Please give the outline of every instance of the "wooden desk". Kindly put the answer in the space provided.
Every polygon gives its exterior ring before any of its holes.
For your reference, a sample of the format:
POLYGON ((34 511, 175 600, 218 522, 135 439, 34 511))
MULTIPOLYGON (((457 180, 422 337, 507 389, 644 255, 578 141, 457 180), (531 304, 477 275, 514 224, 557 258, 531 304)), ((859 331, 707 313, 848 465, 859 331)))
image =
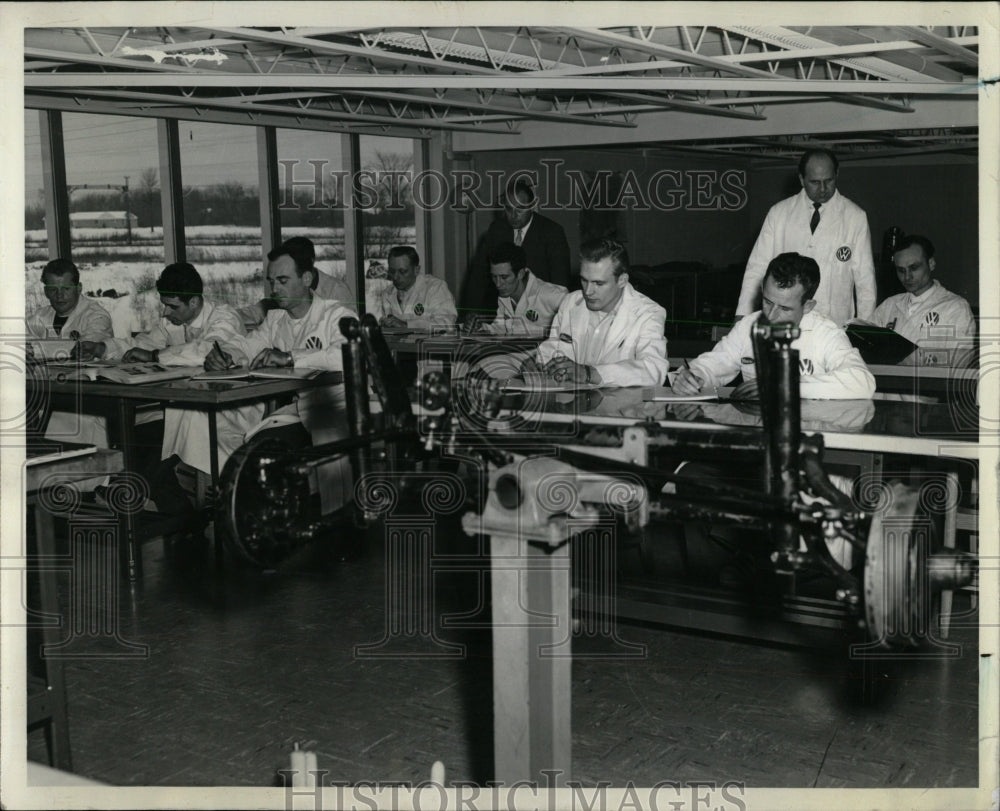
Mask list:
MULTIPOLYGON (((103 381, 42 381, 53 401, 62 402, 67 410, 111 410, 117 417, 121 447, 124 457, 124 471, 136 471, 135 446, 135 417, 137 405, 155 403, 167 406, 208 411, 210 454, 210 473, 213 486, 217 486, 219 477, 218 444, 216 415, 219 410, 262 401, 271 404, 281 398, 310 388, 340 384, 343 380, 342 372, 328 372, 309 380, 291 379, 235 380, 222 381, 182 379, 146 384, 127 385, 103 381)), ((141 554, 136 538, 133 518, 130 513, 126 516, 127 536, 122 548, 130 579, 135 579, 141 571, 141 554)), ((221 544, 215 541, 216 561, 221 563, 221 544)), ((39 385, 29 377, 27 386, 39 385)))
MULTIPOLYGON (((53 502, 43 498, 44 491, 60 485, 121 471, 124 457, 120 451, 102 449, 93 454, 37 464, 27 467, 25 473, 25 495, 27 509, 34 511, 35 555, 28 563, 28 568, 38 570, 40 611, 50 619, 61 616, 55 573, 51 561, 55 558, 53 502)), ((27 724, 29 729, 43 725, 51 764, 59 769, 71 771, 72 763, 68 726, 67 702, 62 664, 58 657, 40 659, 44 666, 45 676, 28 675, 27 724)), ((61 641, 55 624, 48 620, 42 627, 42 637, 45 649, 51 650, 61 641)))

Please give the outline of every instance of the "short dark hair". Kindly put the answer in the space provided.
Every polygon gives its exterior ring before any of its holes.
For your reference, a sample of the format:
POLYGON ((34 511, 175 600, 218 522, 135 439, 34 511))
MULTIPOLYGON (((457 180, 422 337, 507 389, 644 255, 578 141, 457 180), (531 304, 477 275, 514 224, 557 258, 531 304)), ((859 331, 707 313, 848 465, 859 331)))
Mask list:
POLYGON ((80 283, 80 277, 78 268, 71 260, 63 258, 57 258, 48 262, 44 267, 41 274, 44 279, 45 274, 62 276, 69 274, 72 278, 72 282, 75 286, 80 283))
POLYGON ((580 259, 593 263, 597 263, 609 257, 612 261, 614 276, 618 277, 624 272, 628 272, 630 265, 628 254, 624 246, 616 240, 607 237, 589 240, 580 247, 580 259))
POLYGON ((819 285, 820 279, 820 270, 816 261, 810 257, 804 256, 794 252, 787 252, 778 255, 770 262, 765 273, 764 280, 771 277, 780 289, 787 289, 793 287, 797 284, 801 284, 804 289, 802 299, 803 303, 811 299, 814 295, 819 285))
POLYGON ((318 274, 315 267, 315 248, 313 242, 306 237, 296 236, 283 241, 279 246, 269 251, 267 255, 269 262, 273 262, 282 256, 289 256, 294 262, 297 274, 300 278, 305 271, 312 271, 312 279, 310 289, 315 290, 318 283, 318 274))
POLYGON ((798 173, 801 177, 805 175, 807 165, 810 159, 814 157, 827 157, 832 163, 835 175, 839 170, 839 162, 835 154, 830 150, 823 148, 816 148, 808 150, 802 154, 799 160, 798 167, 798 173))
POLYGON ((929 260, 934 257, 935 252, 935 248, 932 242, 926 237, 919 235, 906 235, 900 239, 893 251, 893 255, 914 245, 920 246, 923 252, 925 259, 929 260))
POLYGON ((175 297, 185 303, 189 302, 194 296, 203 297, 203 282, 200 275, 193 265, 185 262, 171 264, 165 267, 156 282, 156 288, 160 296, 175 297))
POLYGON ((505 264, 509 264, 512 271, 516 274, 527 266, 525 250, 522 247, 510 242, 503 242, 494 247, 489 256, 489 262, 490 266, 505 264))
POLYGON ((419 254, 413 246, 395 246, 388 252, 387 261, 403 256, 407 257, 411 267, 419 266, 420 262, 419 254))

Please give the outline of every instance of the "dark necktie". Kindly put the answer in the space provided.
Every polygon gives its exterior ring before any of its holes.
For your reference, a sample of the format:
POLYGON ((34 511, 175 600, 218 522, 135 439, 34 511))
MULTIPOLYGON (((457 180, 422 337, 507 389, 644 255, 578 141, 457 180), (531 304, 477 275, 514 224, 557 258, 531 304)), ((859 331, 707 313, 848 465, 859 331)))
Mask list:
POLYGON ((68 315, 65 316, 56 314, 53 320, 53 330, 57 335, 61 335, 61 331, 68 319, 68 315))
POLYGON ((811 233, 814 233, 820 221, 820 215, 819 210, 822 204, 818 202, 813 202, 814 210, 812 217, 810 221, 810 225, 811 233))

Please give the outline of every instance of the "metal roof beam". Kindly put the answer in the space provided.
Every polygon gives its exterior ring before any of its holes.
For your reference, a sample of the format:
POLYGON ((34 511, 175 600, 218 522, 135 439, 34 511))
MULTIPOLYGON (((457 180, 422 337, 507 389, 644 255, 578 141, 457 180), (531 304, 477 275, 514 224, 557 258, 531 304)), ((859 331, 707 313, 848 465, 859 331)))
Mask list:
POLYGON ((432 68, 436 70, 451 69, 472 74, 496 76, 496 71, 478 66, 423 57, 342 43, 333 43, 295 35, 244 28, 212 27, 211 30, 233 37, 238 37, 252 41, 258 41, 290 47, 300 47, 316 54, 339 55, 349 55, 432 68))
POLYGON ((978 66, 979 61, 978 54, 956 43, 951 39, 942 37, 932 32, 922 28, 913 26, 905 26, 899 29, 910 35, 916 41, 924 45, 941 51, 950 56, 973 66, 978 66))
POLYGON ((83 95, 143 102, 153 102, 158 104, 171 103, 184 106, 233 110, 241 110, 245 116, 253 116, 259 112, 274 113, 295 117, 318 118, 335 121, 344 120, 403 127, 429 128, 481 133, 508 134, 512 131, 506 129, 463 126, 456 124, 442 124, 435 118, 423 118, 419 119, 345 112, 341 113, 314 107, 306 108, 296 108, 277 105, 259 105, 253 106, 232 102, 203 98, 174 96, 158 93, 107 91, 96 91, 90 90, 83 95))
POLYGON ((694 92, 715 90, 837 94, 866 93, 913 96, 932 95, 975 98, 980 86, 979 81, 957 82, 864 81, 837 79, 814 80, 777 77, 766 79, 741 77, 723 78, 701 77, 608 77, 589 79, 584 85, 576 78, 516 74, 483 76, 378 74, 359 76, 299 74, 237 74, 201 71, 179 74, 171 68, 171 74, 150 73, 145 75, 94 73, 29 74, 24 77, 25 86, 40 88, 107 87, 288 87, 330 89, 408 88, 435 89, 451 88, 470 89, 569 90, 573 91, 610 92, 637 90, 694 92))
POLYGON ((604 30, 572 27, 559 27, 559 32, 613 47, 633 50, 656 56, 668 56, 679 60, 685 65, 694 65, 704 68, 750 77, 773 78, 773 74, 754 68, 745 67, 739 64, 731 63, 716 57, 707 56, 690 51, 645 40, 641 40, 604 30))
MULTIPOLYGON (((121 115, 135 117, 150 109, 156 110, 155 117, 163 118, 248 126, 271 126, 323 132, 355 132, 359 134, 425 139, 432 136, 429 130, 367 125, 359 126, 321 119, 298 118, 263 113, 254 115, 253 120, 248 120, 247 112, 236 112, 224 110, 205 110, 201 108, 172 106, 135 102, 123 103, 110 100, 104 101, 26 93, 24 105, 27 109, 53 109, 67 112, 121 115)), ((508 132, 509 135, 517 136, 518 132, 508 132)))
MULTIPOLYGON (((799 48, 759 53, 744 53, 720 55, 714 58, 729 63, 747 64, 793 60, 820 60, 863 56, 887 52, 913 50, 913 43, 909 39, 890 42, 875 42, 851 45, 830 45, 811 48, 799 48)), ((676 60, 651 60, 651 61, 581 67, 570 66, 529 72, 536 75, 565 76, 602 75, 653 70, 676 69, 690 64, 676 60)), ((948 41, 959 45, 978 45, 979 36, 956 37, 948 41)))

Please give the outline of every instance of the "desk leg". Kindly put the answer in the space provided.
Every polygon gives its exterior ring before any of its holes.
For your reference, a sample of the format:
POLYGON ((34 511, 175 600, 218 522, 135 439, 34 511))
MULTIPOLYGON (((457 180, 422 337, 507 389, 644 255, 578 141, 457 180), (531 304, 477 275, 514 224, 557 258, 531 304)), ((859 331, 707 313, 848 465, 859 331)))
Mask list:
MULTIPOLYGON (((215 501, 218 497, 219 477, 218 443, 217 434, 217 410, 211 409, 208 416, 209 426, 210 460, 210 467, 213 509, 215 508, 215 501)), ((222 570, 223 562, 222 546, 220 542, 220 533, 213 528, 213 543, 216 568, 217 573, 222 570)))
MULTIPOLYGON (((138 476, 136 465, 135 426, 135 414, 136 410, 134 401, 119 397, 118 404, 119 435, 123 456, 124 471, 132 476, 138 476)), ((121 544, 122 564, 127 571, 130 582, 135 580, 142 574, 141 549, 137 540, 133 510, 124 510, 120 516, 120 526, 125 533, 121 544)))
POLYGON ((516 536, 491 535, 491 558, 495 779, 509 786, 519 780, 537 781, 540 786, 564 788, 571 774, 571 682, 570 543, 553 550, 526 543, 516 536))
MULTIPOLYGON (((68 726, 67 698, 62 663, 58 656, 47 656, 43 654, 47 700, 48 716, 45 727, 45 734, 51 766, 67 771, 72 771, 71 751, 68 726)), ((36 541, 36 552, 39 562, 39 594, 42 611, 48 615, 62 615, 59 609, 59 600, 53 562, 55 557, 53 517, 47 510, 36 504, 34 510, 36 541)), ((61 641, 55 626, 48 621, 43 630, 44 648, 51 650, 61 641)))

